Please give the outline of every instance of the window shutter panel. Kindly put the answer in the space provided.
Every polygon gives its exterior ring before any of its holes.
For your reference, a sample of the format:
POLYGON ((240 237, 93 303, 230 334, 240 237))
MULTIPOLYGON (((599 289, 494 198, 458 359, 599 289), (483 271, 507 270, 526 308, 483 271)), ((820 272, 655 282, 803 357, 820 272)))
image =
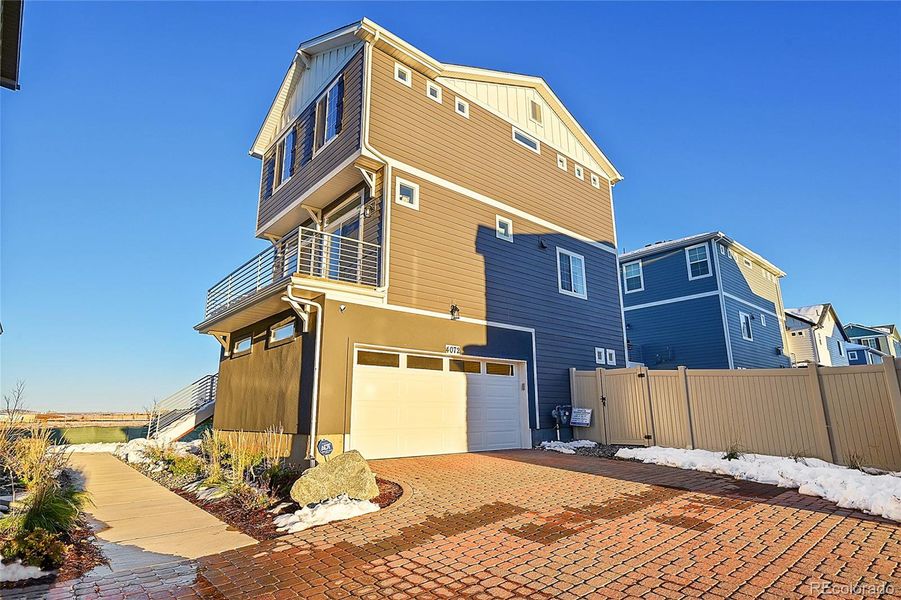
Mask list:
POLYGON ((272 196, 274 184, 275 166, 275 155, 271 154, 264 162, 262 188, 262 198, 265 199, 272 196))
POLYGON ((344 101, 344 79, 342 75, 338 82, 335 89, 337 94, 336 109, 336 120, 335 133, 336 135, 340 133, 342 128, 344 101))
POLYGON ((306 120, 303 128, 301 146, 302 144, 301 166, 305 165, 312 159, 314 135, 315 131, 315 111, 310 118, 306 120))

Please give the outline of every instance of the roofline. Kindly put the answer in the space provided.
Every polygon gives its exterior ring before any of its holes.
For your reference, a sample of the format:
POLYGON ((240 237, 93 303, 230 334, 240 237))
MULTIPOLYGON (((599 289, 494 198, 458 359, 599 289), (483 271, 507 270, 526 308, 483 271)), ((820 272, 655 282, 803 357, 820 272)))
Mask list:
POLYGON ((857 323, 850 323, 845 326, 848 327, 856 327, 868 330, 879 335, 883 335, 892 336, 897 332, 897 328, 893 325, 890 326, 894 328, 889 332, 880 331, 875 327, 887 327, 882 325, 878 326, 868 326, 857 323))
POLYGON ((777 274, 780 278, 787 274, 774 264, 722 232, 717 231, 689 236, 678 240, 672 240, 650 245, 639 249, 624 253, 619 256, 620 260, 632 260, 671 249, 678 248, 710 240, 721 240, 754 258, 777 274))
POLYGON ((811 325, 818 325, 819 323, 813 321, 796 313, 789 309, 784 309, 785 314, 798 321, 802 321, 811 325))

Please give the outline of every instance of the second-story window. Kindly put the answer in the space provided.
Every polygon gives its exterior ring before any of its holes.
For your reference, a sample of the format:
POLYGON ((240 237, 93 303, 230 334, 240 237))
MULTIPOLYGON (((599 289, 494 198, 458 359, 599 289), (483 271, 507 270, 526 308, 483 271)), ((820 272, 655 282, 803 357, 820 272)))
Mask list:
POLYGON ((558 291, 562 294, 578 297, 583 299, 587 299, 585 268, 584 257, 559 247, 558 246, 557 251, 558 283, 558 291))
POLYGON ((296 130, 292 129, 281 141, 278 146, 279 168, 279 184, 283 183, 289 179, 294 173, 294 163, 296 143, 296 130))
POLYGON ((540 145, 539 141, 514 127, 512 130, 512 139, 527 148, 536 153, 540 153, 540 145))
POLYGON ((686 258, 688 269, 688 278, 691 280, 711 276, 711 272, 706 244, 701 244, 689 247, 685 249, 686 258))
POLYGON ((753 341, 752 319, 749 313, 739 312, 739 315, 741 327, 742 338, 749 341, 753 341))
POLYGON ((622 265, 625 290, 626 293, 641 291, 643 290, 643 277, 641 260, 622 265))
POLYGON ((316 109, 316 146, 317 150, 325 146, 341 132, 343 113, 343 106, 344 84, 343 77, 339 77, 319 100, 316 109))

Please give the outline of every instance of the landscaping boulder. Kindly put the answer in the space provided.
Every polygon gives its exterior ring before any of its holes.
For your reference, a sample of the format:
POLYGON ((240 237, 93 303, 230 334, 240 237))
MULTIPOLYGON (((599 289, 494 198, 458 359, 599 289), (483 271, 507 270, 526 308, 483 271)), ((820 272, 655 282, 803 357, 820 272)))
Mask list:
POLYGON ((305 471, 302 475, 292 486, 290 493, 291 498, 301 506, 320 502, 346 494, 349 498, 361 500, 370 500, 379 494, 375 476, 360 453, 356 451, 348 451, 305 471))

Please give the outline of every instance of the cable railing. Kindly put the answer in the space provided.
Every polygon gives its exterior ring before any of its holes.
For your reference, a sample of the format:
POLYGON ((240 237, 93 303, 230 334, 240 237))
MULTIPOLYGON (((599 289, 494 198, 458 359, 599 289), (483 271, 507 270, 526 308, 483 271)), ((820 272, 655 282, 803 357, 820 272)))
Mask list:
POLYGON ((192 414, 215 402, 218 374, 210 374, 201 378, 171 395, 155 405, 148 424, 147 437, 150 439, 158 437, 160 432, 187 415, 192 414))
POLYGON ((380 245, 304 227, 300 227, 242 265, 208 290, 204 316, 208 318, 252 298, 262 291, 287 280, 296 273, 319 278, 373 287, 377 287, 379 283, 380 245))

